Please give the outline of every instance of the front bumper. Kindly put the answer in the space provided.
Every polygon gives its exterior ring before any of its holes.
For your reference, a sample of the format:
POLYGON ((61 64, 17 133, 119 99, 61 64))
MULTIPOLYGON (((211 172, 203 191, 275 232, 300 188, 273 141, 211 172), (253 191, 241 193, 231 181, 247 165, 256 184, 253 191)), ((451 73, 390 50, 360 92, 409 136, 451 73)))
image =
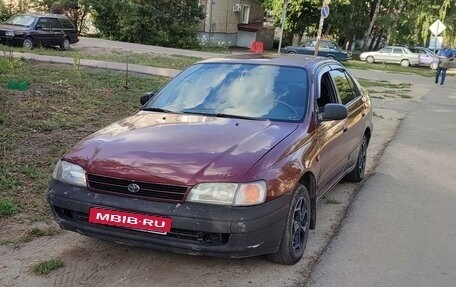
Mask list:
POLYGON ((185 254, 204 255, 237 258, 255 256, 277 252, 280 243, 291 197, 291 193, 261 205, 249 207, 232 207, 193 203, 165 203, 139 199, 135 199, 109 194, 92 192, 86 188, 77 187, 56 181, 51 181, 47 196, 56 220, 63 229, 74 231, 87 236, 129 245, 185 254), (172 217, 172 230, 166 235, 162 235, 104 225, 89 223, 88 218, 89 209, 93 206, 101 206, 114 209, 172 217))
POLYGON ((23 41, 24 41, 24 37, 17 36, 11 37, 13 36, 6 36, 2 35, 4 36, 0 36, 0 44, 7 45, 22 45, 23 41))

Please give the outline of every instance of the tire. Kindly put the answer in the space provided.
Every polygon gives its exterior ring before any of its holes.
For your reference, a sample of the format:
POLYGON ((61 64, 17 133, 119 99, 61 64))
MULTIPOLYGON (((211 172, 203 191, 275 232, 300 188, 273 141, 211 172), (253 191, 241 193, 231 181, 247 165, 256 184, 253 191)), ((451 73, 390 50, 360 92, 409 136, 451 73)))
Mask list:
POLYGON ((335 60, 335 57, 332 55, 327 55, 329 56, 325 56, 330 59, 335 60))
POLYGON ((296 54, 296 52, 294 51, 289 51, 288 54, 296 54))
POLYGON ((359 182, 363 180, 365 175, 365 171, 367 158, 367 154, 368 140, 366 135, 364 135, 362 141, 360 145, 357 161, 355 168, 348 174, 346 175, 345 180, 351 182, 359 182))
POLYGON ((272 254, 267 255, 268 259, 273 262, 284 265, 294 265, 300 260, 303 255, 306 246, 309 233, 310 221, 311 213, 309 193, 304 185, 299 184, 293 193, 287 218, 278 251, 272 254))
POLYGON ((374 57, 370 56, 369 55, 366 59, 366 62, 370 64, 374 63, 375 59, 374 61, 374 57))
POLYGON ((402 67, 409 67, 410 66, 410 62, 406 59, 405 59, 401 61, 400 64, 402 67))
POLYGON ((438 67, 438 62, 431 62, 429 66, 432 70, 436 70, 438 67))
POLYGON ((32 38, 30 37, 26 37, 23 42, 23 47, 31 50, 32 49, 34 48, 34 44, 32 38))
POLYGON ((70 44, 69 37, 68 39, 67 37, 63 39, 61 44, 60 45, 60 49, 64 51, 66 51, 70 49, 70 44))

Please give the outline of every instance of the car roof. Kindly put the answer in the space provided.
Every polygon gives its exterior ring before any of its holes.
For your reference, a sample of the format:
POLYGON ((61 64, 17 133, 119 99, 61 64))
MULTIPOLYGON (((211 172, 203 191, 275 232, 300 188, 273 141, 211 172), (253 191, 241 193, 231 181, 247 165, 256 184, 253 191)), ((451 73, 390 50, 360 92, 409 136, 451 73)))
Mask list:
POLYGON ((61 18, 68 19, 68 17, 64 15, 60 14, 45 13, 41 13, 30 12, 26 13, 22 13, 17 15, 24 16, 41 17, 46 17, 61 18))
POLYGON ((324 63, 328 63, 340 65, 340 63, 334 60, 324 57, 304 55, 294 54, 268 55, 258 54, 242 54, 238 55, 230 56, 218 58, 213 58, 202 61, 198 63, 218 63, 241 64, 269 65, 286 66, 304 68, 307 70, 312 71, 317 67, 324 63))

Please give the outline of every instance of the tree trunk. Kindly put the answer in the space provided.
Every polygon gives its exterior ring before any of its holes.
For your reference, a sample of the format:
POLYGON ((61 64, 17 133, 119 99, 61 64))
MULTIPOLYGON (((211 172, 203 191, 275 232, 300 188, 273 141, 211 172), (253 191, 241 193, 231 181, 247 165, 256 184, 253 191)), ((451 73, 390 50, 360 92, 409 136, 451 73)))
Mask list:
POLYGON ((374 47, 374 43, 375 44, 377 40, 378 42, 378 37, 381 36, 382 32, 383 31, 379 31, 377 30, 375 31, 369 46, 368 51, 372 51, 374 47))
POLYGON ((366 50, 368 46, 368 40, 369 36, 371 36, 372 31, 377 18, 378 17, 380 8, 381 0, 378 0, 376 4, 374 13, 371 20, 369 27, 364 36, 364 41, 362 49, 362 51, 366 51, 366 50))
POLYGON ((381 33, 379 35, 375 44, 375 46, 373 50, 377 51, 378 50, 379 50, 381 42, 382 42, 383 36, 383 32, 385 31, 381 31, 381 33))
POLYGON ((302 33, 294 33, 293 36, 292 45, 295 46, 300 45, 302 38, 302 33))

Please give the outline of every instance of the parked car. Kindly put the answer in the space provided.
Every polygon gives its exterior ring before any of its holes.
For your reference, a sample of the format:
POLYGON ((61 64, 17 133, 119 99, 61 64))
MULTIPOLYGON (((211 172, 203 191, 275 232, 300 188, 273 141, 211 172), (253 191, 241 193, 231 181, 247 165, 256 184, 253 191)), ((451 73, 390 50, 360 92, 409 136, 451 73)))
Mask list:
POLYGON ((438 60, 435 56, 435 55, 434 51, 428 48, 424 47, 409 47, 410 51, 414 53, 419 54, 420 61, 419 64, 421 66, 427 66, 434 70, 437 69, 438 65, 438 60))
MULTIPOLYGON (((343 61, 351 59, 352 53, 348 51, 342 50, 335 42, 327 40, 320 40, 319 48, 318 52, 318 56, 326 57, 334 59, 338 61, 343 61)), ((315 47, 317 42, 316 39, 311 39, 306 41, 300 46, 288 46, 284 47, 283 52, 291 54, 301 54, 314 55, 315 47)))
POLYGON ((181 253, 237 258, 267 254, 271 261, 283 264, 295 264, 302 257, 310 230, 315 228, 317 201, 343 178, 349 181, 361 181, 365 173, 367 147, 372 133, 372 106, 367 92, 339 62, 329 59, 292 55, 283 55, 275 58, 213 59, 194 64, 175 77, 157 93, 148 93, 141 97, 142 108, 135 114, 110 125, 82 140, 61 158, 55 168, 47 193, 47 197, 57 221, 62 228, 100 239, 142 247, 147 247, 181 253))
POLYGON ((419 65, 420 62, 419 55, 411 52, 408 48, 404 47, 396 46, 386 46, 378 51, 364 52, 360 54, 360 60, 369 63, 379 62, 390 63, 395 63, 399 64, 404 67, 407 67, 411 65, 419 65))
POLYGON ((32 49, 37 46, 52 46, 57 45, 63 50, 69 50, 71 44, 79 42, 77 29, 70 19, 63 15, 53 14, 21 14, 19 15, 15 15, 10 18, 2 25, 0 25, 0 44, 13 45, 20 45, 28 49, 32 49))

